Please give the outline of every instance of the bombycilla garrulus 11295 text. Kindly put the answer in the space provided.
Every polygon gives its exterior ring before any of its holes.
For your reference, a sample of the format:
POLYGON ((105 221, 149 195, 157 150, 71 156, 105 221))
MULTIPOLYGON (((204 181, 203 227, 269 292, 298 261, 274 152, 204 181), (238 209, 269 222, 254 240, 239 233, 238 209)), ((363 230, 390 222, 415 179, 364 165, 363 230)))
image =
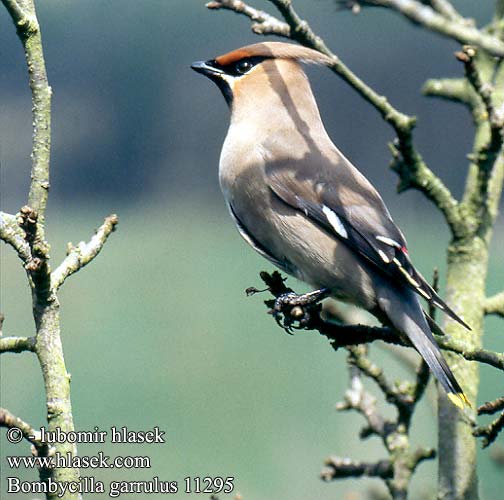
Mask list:
POLYGON ((230 212, 241 235, 253 248, 282 270, 321 291, 313 297, 330 296, 365 309, 406 336, 424 359, 452 402, 460 407, 469 402, 442 355, 431 332, 435 325, 422 308, 418 297, 422 297, 468 328, 463 321, 438 295, 411 263, 405 239, 375 188, 334 145, 324 127, 307 77, 300 63, 331 64, 332 60, 319 52, 298 45, 276 42, 267 42, 247 46, 205 62, 193 63, 192 68, 216 82, 231 109, 230 125, 222 150, 219 169, 220 184, 230 212))

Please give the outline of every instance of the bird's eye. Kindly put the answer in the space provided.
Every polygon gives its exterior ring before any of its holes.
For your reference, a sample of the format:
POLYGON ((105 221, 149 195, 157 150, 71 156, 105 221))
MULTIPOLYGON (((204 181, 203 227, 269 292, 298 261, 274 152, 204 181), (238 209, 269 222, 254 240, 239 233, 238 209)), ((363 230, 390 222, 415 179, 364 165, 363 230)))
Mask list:
POLYGON ((240 61, 236 64, 235 69, 237 74, 243 75, 250 71, 254 65, 251 61, 250 61, 246 59, 241 61, 240 61))

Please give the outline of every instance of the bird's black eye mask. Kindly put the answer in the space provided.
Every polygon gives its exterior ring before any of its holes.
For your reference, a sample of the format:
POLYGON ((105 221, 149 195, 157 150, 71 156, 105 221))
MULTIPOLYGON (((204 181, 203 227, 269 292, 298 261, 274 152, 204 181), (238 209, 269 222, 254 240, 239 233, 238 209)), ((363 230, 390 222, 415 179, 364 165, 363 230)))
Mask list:
POLYGON ((221 71, 230 76, 235 77, 239 77, 244 75, 251 71, 255 66, 263 61, 269 58, 262 56, 254 56, 250 57, 247 57, 226 65, 219 64, 216 59, 207 61, 206 64, 215 68, 221 71))
POLYGON ((248 73, 258 64, 269 57, 256 56, 241 59, 232 63, 224 65, 218 63, 216 59, 207 61, 204 64, 209 68, 213 68, 216 72, 206 71, 205 74, 217 84, 223 95, 228 105, 231 107, 233 98, 232 91, 227 80, 224 75, 229 76, 234 78, 238 78, 248 73))

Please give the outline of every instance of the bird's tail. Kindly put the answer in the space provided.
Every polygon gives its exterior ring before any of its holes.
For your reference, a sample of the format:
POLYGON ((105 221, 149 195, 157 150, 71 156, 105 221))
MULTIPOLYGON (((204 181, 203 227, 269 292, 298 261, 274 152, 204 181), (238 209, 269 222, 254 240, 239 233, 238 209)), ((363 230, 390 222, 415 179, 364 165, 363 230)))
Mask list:
POLYGON ((413 292, 405 288, 399 289, 388 286, 381 286, 378 294, 380 307, 394 327, 407 336, 429 367, 431 371, 445 390, 450 401, 461 409, 465 406, 470 406, 469 402, 441 353, 428 325, 419 302, 413 292))

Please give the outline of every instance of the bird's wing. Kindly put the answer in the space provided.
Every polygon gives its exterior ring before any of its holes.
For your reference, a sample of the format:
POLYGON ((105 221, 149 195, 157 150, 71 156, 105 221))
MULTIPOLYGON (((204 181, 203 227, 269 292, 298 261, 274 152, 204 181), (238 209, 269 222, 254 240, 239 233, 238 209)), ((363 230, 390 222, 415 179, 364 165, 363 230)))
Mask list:
POLYGON ((309 158, 296 161, 289 159, 268 164, 265 169, 267 181, 272 192, 285 203, 303 214, 316 224, 347 245, 358 254, 375 265, 390 279, 408 286, 421 296, 467 328, 469 327, 439 296, 411 263, 404 237, 393 221, 379 194, 364 176, 341 155, 334 162, 319 155, 317 159, 318 168, 312 168, 313 164, 309 158))

